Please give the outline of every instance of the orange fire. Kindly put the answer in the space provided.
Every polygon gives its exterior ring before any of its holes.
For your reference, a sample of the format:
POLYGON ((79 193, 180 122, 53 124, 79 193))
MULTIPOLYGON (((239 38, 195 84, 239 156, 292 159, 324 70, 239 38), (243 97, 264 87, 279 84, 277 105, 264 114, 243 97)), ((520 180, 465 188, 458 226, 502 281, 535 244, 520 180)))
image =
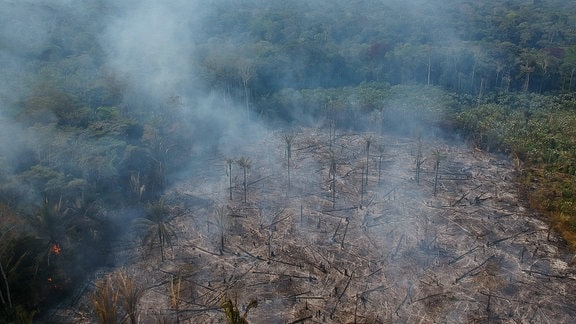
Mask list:
POLYGON ((54 280, 53 279, 52 277, 48 277, 47 281, 48 279, 48 283, 49 281, 50 283, 54 280))
POLYGON ((51 252, 55 254, 59 254, 61 253, 61 249, 59 245, 56 243, 55 243, 52 245, 51 252))

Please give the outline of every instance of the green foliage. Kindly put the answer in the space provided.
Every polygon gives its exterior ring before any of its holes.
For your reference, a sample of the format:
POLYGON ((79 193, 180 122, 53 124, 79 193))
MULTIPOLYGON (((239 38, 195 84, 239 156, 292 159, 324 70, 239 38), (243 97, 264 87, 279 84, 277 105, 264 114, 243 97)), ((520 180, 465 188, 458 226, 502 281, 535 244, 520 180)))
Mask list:
MULTIPOLYGON (((20 228, 3 226, 0 230, 0 321, 7 322, 30 323, 36 312, 35 306, 46 302, 45 298, 51 288, 44 275, 48 273, 46 264, 39 264, 36 256, 45 252, 45 245, 22 232, 20 228)), ((2 221, 7 222, 6 218, 2 216, 2 221)))
MULTIPOLYGON (((223 6, 208 4, 209 20, 195 36, 190 70, 182 70, 182 76, 199 70, 200 89, 220 94, 226 103, 242 102, 272 122, 326 122, 331 127, 375 131, 392 131, 413 137, 432 124, 450 131, 457 129, 480 148, 509 155, 517 160, 522 182, 533 206, 551 214, 553 225, 572 241, 576 219, 574 184, 576 173, 576 122, 575 111, 576 67, 576 6, 571 1, 441 1, 432 5, 398 1, 376 1, 332 2, 328 11, 325 2, 258 0, 245 3, 226 1, 223 6)), ((71 265, 74 254, 98 240, 87 233, 108 237, 108 230, 93 208, 96 201, 110 208, 136 206, 151 200, 147 216, 139 220, 146 244, 160 246, 162 258, 175 235, 161 197, 171 174, 188 166, 192 145, 203 140, 204 128, 182 117, 186 109, 181 98, 170 93, 154 93, 168 98, 165 103, 148 103, 146 97, 123 101, 137 81, 113 72, 99 40, 115 6, 95 4, 84 6, 80 13, 75 6, 56 3, 38 7, 51 11, 50 33, 42 44, 0 44, 9 56, 17 56, 17 74, 3 64, 2 113, 8 123, 18 122, 19 133, 3 132, 13 147, 0 151, 0 200, 18 207, 20 212, 33 215, 28 233, 20 229, 3 239, 0 257, 15 305, 7 316, 13 321, 17 307, 25 304, 23 314, 34 314, 25 300, 38 304, 54 291, 45 281, 48 275, 71 281, 65 265, 71 265), (67 257, 46 253, 50 241, 60 242, 67 257), (49 200, 34 212, 40 196, 49 200)), ((244 201, 247 201, 247 174, 251 163, 247 158, 238 165, 244 170, 244 201)), ((329 159, 333 201, 335 197, 336 158, 329 159)), ((292 141, 285 137, 289 174, 292 141)), ((232 170, 232 160, 227 160, 229 174, 232 170)), ((230 199, 233 178, 230 173, 230 199)))
POLYGON ((136 227, 143 232, 142 243, 149 246, 151 250, 157 244, 160 248, 162 263, 165 259, 165 255, 164 250, 166 246, 172 247, 172 241, 177 237, 174 226, 170 224, 170 215, 167 206, 166 207, 164 198, 160 198, 158 201, 148 204, 148 209, 144 217, 138 218, 135 222, 136 227))
POLYGON ((576 179, 576 150, 576 116, 574 112, 574 98, 569 96, 517 95, 510 94, 499 96, 493 99, 493 103, 485 103, 472 107, 467 107, 453 115, 456 125, 478 147, 492 151, 505 153, 519 161, 517 167, 520 174, 520 182, 529 199, 531 206, 550 216, 551 226, 560 231, 572 247, 576 247, 576 230, 572 225, 576 219, 576 202, 572 184, 576 179))

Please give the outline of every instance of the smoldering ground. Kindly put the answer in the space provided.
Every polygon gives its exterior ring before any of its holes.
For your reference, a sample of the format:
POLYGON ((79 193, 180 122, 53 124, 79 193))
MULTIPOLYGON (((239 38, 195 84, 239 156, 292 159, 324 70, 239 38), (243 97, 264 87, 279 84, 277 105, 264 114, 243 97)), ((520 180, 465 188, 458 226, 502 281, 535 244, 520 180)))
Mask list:
MULTIPOLYGON (((78 163, 85 169, 55 175, 53 183, 72 183, 68 193, 78 193, 84 184, 68 177, 81 175, 99 185, 100 193, 110 191, 137 202, 143 186, 137 182, 140 170, 166 171, 167 182, 153 182, 159 193, 171 196, 170 214, 180 236, 165 265, 155 266, 157 256, 139 247, 115 252, 132 254, 126 266, 146 270, 139 275, 150 279, 151 292, 141 302, 157 308, 142 316, 155 317, 168 308, 164 283, 191 262, 201 269, 185 278, 190 313, 202 313, 197 320, 222 318, 217 305, 223 293, 240 293, 246 305, 252 291, 264 303, 255 313, 273 321, 307 319, 342 321, 361 318, 367 320, 460 320, 504 318, 506 312, 522 319, 546 319, 555 307, 538 310, 536 304, 512 298, 513 291, 522 291, 524 298, 537 290, 525 282, 545 288, 542 278, 555 278, 554 286, 571 287, 572 275, 563 263, 547 262, 556 249, 540 236, 526 242, 519 259, 513 249, 523 243, 524 233, 542 233, 542 223, 521 220, 527 214, 518 206, 491 205, 474 209, 480 216, 469 218, 470 192, 478 199, 518 199, 504 194, 498 180, 486 175, 488 185, 462 176, 460 163, 480 169, 493 167, 491 157, 466 160, 464 148, 452 149, 432 137, 440 131, 427 125, 442 119, 443 101, 431 91, 419 99, 416 86, 394 97, 377 101, 377 107, 362 107, 360 91, 368 88, 353 87, 362 77, 352 74, 343 62, 335 72, 315 60, 313 42, 326 42, 327 34, 305 32, 323 30, 309 21, 325 13, 337 19, 370 20, 371 2, 363 2, 360 13, 353 3, 303 2, 277 3, 249 1, 273 13, 278 7, 303 18, 301 26, 286 26, 303 30, 299 45, 283 48, 289 53, 270 63, 286 67, 272 76, 253 69, 250 53, 272 51, 263 40, 247 50, 243 43, 255 40, 243 30, 251 20, 241 15, 244 3, 236 1, 176 1, 161 4, 153 1, 87 2, 62 1, 56 2, 6 2, 2 11, 7 25, 0 37, 2 44, 2 154, 8 175, 33 163, 22 159, 28 152, 52 167, 72 160, 51 153, 65 149, 87 157, 78 163), (91 129, 96 135, 69 137, 65 127, 50 121, 69 116, 56 109, 44 112, 38 120, 40 126, 12 116, 10 108, 31 93, 36 81, 21 76, 61 69, 50 61, 51 53, 63 51, 73 58, 81 52, 89 57, 83 71, 114 75, 118 89, 102 87, 99 92, 121 91, 121 96, 108 95, 108 101, 91 100, 80 84, 70 99, 103 120, 118 115, 125 117, 118 130, 127 144, 105 136, 101 122, 91 129), (67 15, 75 21, 96 17, 98 30, 89 30, 97 48, 58 48, 40 53, 42 47, 60 30, 67 15), (294 125, 307 125, 304 129, 278 131, 263 121, 266 110, 257 105, 256 96, 274 99, 276 89, 295 88, 287 94, 305 94, 283 109, 294 125), (306 90, 322 86, 335 88, 348 85, 347 96, 306 104, 306 90), (418 135, 426 139, 423 166, 423 183, 416 187, 412 167, 418 151, 418 135), (445 178, 440 184, 440 194, 433 199, 434 149, 449 161, 441 164, 445 178), (143 163, 146 149, 177 155, 169 165, 154 155, 154 161, 143 163), (362 132, 370 132, 375 143, 383 146, 383 153, 368 153, 362 132), (270 93, 259 92, 254 80, 258 72, 270 86, 270 93), (291 158, 280 134, 290 132, 295 134, 291 158), (218 223, 214 209, 226 205, 228 224, 218 223), (245 182, 238 160, 244 157, 252 160, 245 182), (222 25, 220 15, 237 16, 241 24, 222 25), (143 137, 148 142, 142 147, 117 151, 113 148, 132 145, 143 137), (107 161, 120 161, 126 172, 119 176, 107 161), (27 64, 27 56, 42 56, 49 63, 27 64), (376 170, 384 163, 383 181, 376 186, 376 170), (286 189, 289 164, 292 168, 291 190, 286 189), (233 160, 233 173, 226 173, 227 158, 233 160), (492 215, 498 219, 496 229, 489 225, 492 215), (376 111, 368 116, 358 112, 365 108, 376 111), (411 107, 433 107, 424 113, 411 107), (220 31, 219 38, 211 38, 211 31, 220 31), (475 192, 477 185, 485 185, 484 192, 475 192), (126 184, 134 178, 135 192, 126 184), (521 233, 513 230, 518 224, 523 224, 521 233), (500 242, 511 245, 499 250, 500 242), (325 12, 334 6, 343 10, 325 12), (173 142, 162 142, 164 134, 173 142), (332 107, 343 109, 327 114, 332 107), (30 149, 21 151, 22 142, 30 149), (457 181, 468 181, 458 188, 457 181)), ((407 18, 431 18, 429 27, 442 23, 441 11, 427 1, 389 3, 391 16, 399 9, 407 18)), ((416 39, 452 42, 458 39, 450 28, 428 29, 420 24, 410 35, 416 39)), ((145 214, 144 207, 107 210, 119 228, 127 228, 132 219, 145 214)), ((429 84, 430 60, 417 61, 415 81, 429 84)), ((567 317, 572 316, 570 306, 555 295, 554 301, 567 317)), ((378 65, 370 74, 373 81, 387 70, 378 65)), ((337 63, 345 57, 334 54, 323 57, 337 63)), ((36 191, 28 201, 42 202, 42 195, 36 191)), ((392 80, 407 81, 406 73, 398 73, 392 80)), ((512 173, 505 166, 497 166, 497 172, 512 173)), ((262 33, 265 40, 284 36, 262 33)), ((73 68, 60 82, 74 78, 73 68)))

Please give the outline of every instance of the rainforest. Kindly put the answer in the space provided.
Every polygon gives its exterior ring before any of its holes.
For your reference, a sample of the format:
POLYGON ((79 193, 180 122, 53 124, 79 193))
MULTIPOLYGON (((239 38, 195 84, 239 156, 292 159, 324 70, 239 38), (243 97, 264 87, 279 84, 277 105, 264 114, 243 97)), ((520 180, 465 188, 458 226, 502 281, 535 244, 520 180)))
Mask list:
POLYGON ((576 3, 566 0, 407 0, 308 1, 252 0, 171 1, 133 0, 2 0, 0 12, 0 323, 256 323, 569 322, 576 318, 576 271, 574 257, 576 242, 576 3))

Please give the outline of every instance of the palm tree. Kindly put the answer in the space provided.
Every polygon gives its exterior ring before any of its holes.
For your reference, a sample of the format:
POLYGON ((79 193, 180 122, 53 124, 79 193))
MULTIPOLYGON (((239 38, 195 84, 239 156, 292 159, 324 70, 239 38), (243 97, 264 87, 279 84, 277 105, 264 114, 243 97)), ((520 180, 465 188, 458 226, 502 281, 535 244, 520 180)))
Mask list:
POLYGON ((37 270, 40 265, 41 260, 45 257, 47 266, 50 266, 50 260, 52 255, 58 255, 62 253, 62 243, 68 238, 68 234, 73 230, 75 226, 70 217, 68 217, 70 209, 63 207, 62 198, 52 206, 47 199, 46 199, 38 212, 30 221, 36 233, 38 239, 45 241, 47 244, 47 249, 42 254, 38 256, 37 263, 37 270))
POLYGON ((244 203, 247 203, 247 170, 251 168, 251 160, 245 157, 241 157, 241 158, 237 160, 237 164, 243 169, 244 182, 243 180, 244 198, 244 203))
POLYGON ((149 244, 151 249, 157 244, 160 246, 162 263, 165 259, 164 252, 164 247, 167 245, 172 247, 172 240, 177 236, 174 228, 170 223, 168 210, 165 205, 165 201, 163 197, 156 202, 149 204, 147 212, 145 216, 136 220, 136 227, 140 229, 145 233, 142 240, 143 244, 149 244))

